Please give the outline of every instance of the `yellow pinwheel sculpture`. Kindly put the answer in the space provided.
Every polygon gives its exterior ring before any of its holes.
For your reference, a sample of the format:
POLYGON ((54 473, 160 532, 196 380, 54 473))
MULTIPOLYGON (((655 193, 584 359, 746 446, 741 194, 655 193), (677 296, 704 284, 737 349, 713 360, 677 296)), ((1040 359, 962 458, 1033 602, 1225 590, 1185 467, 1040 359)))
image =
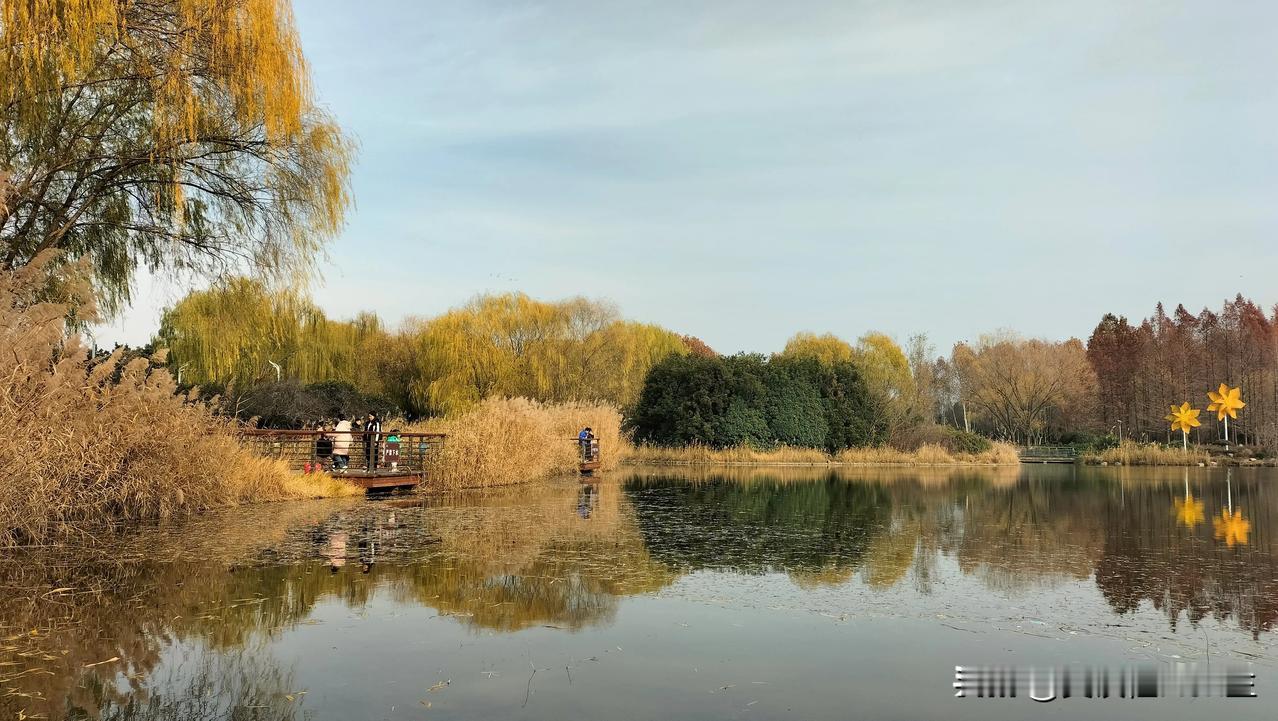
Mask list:
POLYGON ((1187 494, 1185 499, 1173 499, 1177 521, 1191 530, 1204 521, 1204 503, 1194 498, 1191 494, 1187 494))
POLYGON ((1227 451, 1229 444, 1229 418, 1237 419, 1237 411, 1246 405, 1241 399, 1239 386, 1231 389, 1225 384, 1221 383, 1217 392, 1208 392, 1209 399, 1213 402, 1208 406, 1208 411, 1216 411, 1218 419, 1224 422, 1225 441, 1227 451))
POLYGON ((1207 410, 1216 412, 1218 419, 1224 421, 1227 417, 1237 419, 1237 411, 1247 405, 1240 398, 1240 387, 1229 388, 1223 382, 1215 393, 1210 391, 1207 394, 1211 402, 1207 410))
POLYGON ((1185 402, 1180 406, 1171 405, 1171 414, 1165 417, 1171 424, 1171 430, 1178 430, 1182 431, 1183 445, 1187 451, 1187 436, 1190 429, 1202 425, 1198 418, 1200 410, 1191 408, 1189 402, 1185 402))
POLYGON ((1247 544, 1250 527, 1250 522, 1243 518, 1241 507, 1231 512, 1222 508, 1220 516, 1213 519, 1214 531, 1217 540, 1223 540, 1230 547, 1247 544))

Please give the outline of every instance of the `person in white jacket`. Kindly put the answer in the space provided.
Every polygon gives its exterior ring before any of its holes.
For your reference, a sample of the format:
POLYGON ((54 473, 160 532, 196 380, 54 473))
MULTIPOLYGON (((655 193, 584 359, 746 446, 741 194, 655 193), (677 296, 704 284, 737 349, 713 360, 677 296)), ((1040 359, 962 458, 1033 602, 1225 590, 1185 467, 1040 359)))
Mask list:
POLYGON ((351 423, 343 415, 339 415, 338 422, 334 428, 333 439, 333 466, 335 470, 347 470, 349 463, 349 455, 352 442, 351 423))

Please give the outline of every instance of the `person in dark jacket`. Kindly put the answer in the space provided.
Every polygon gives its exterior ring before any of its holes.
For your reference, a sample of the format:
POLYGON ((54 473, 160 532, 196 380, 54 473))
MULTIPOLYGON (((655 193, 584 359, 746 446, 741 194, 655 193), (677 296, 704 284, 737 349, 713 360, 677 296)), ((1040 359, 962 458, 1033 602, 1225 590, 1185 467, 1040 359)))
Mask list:
POLYGON ((321 422, 318 427, 319 433, 315 442, 315 455, 317 460, 321 467, 325 469, 329 468, 333 460, 334 446, 334 438, 331 432, 332 430, 327 422, 321 422))
POLYGON ((379 443, 381 439, 381 421, 375 413, 369 413, 365 422, 364 427, 366 450, 367 469, 371 471, 375 471, 377 467, 379 454, 379 443))

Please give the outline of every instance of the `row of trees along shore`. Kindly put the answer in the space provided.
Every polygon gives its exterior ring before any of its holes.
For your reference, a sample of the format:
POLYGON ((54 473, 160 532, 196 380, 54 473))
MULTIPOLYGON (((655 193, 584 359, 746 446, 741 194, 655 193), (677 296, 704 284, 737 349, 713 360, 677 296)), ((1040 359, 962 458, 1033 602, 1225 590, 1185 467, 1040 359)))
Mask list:
MULTIPOLYGON (((165 313, 157 340, 183 370, 185 383, 260 395, 277 375, 299 383, 340 382, 414 417, 455 414, 488 397, 523 397, 544 402, 607 402, 624 410, 639 440, 668 445, 790 445, 831 449, 887 443, 908 449, 933 440, 952 446, 954 436, 937 434, 938 425, 1018 444, 1056 442, 1107 443, 1122 433, 1133 440, 1174 442, 1164 418, 1170 404, 1204 396, 1221 381, 1242 386, 1251 404, 1230 427, 1234 441, 1265 447, 1278 444, 1278 320, 1240 296, 1217 313, 1205 310, 1195 317, 1180 306, 1170 318, 1161 307, 1137 325, 1115 315, 1104 316, 1088 340, 1047 341, 999 331, 957 346, 939 358, 925 336, 912 336, 903 348, 884 333, 868 333, 853 344, 830 334, 797 333, 778 354, 721 356, 695 337, 622 318, 613 304, 580 298, 545 303, 520 294, 480 296, 435 318, 411 318, 393 330, 370 312, 347 321, 331 320, 303 294, 236 278, 188 296, 165 313)), ((1194 441, 1212 442, 1224 434, 1213 418, 1194 432, 1194 441)))
POLYGON ((349 321, 330 320, 305 294, 291 290, 273 290, 256 281, 234 279, 191 294, 164 313, 155 343, 171 351, 171 366, 182 368, 184 384, 212 388, 232 398, 253 397, 278 377, 308 385, 331 380, 349 384, 366 396, 383 399, 411 417, 455 414, 491 397, 523 397, 543 402, 604 401, 620 407, 632 407, 650 368, 664 357, 694 353, 712 353, 704 343, 656 326, 624 320, 611 303, 578 298, 546 303, 519 293, 480 297, 434 318, 410 318, 397 329, 390 329, 373 313, 364 313, 349 321))

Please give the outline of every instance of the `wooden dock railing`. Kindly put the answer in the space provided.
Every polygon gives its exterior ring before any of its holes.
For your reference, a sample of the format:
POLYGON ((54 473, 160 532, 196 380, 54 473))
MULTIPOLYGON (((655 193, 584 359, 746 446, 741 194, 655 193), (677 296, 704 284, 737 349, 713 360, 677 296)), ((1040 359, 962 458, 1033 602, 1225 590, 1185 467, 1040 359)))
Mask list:
MULTIPOLYGON (((437 433, 364 433, 351 431, 346 455, 348 459, 345 465, 348 470, 366 473, 425 475, 431 468, 447 436, 437 433)), ((335 458, 334 449, 341 449, 339 433, 334 431, 300 430, 246 429, 240 432, 241 442, 260 455, 283 460, 296 470, 302 470, 309 464, 331 470, 342 465, 341 459, 335 458)))
POLYGON ((1019 455, 1022 463, 1074 463, 1079 456, 1075 448, 1068 446, 1030 446, 1019 449, 1019 455))

